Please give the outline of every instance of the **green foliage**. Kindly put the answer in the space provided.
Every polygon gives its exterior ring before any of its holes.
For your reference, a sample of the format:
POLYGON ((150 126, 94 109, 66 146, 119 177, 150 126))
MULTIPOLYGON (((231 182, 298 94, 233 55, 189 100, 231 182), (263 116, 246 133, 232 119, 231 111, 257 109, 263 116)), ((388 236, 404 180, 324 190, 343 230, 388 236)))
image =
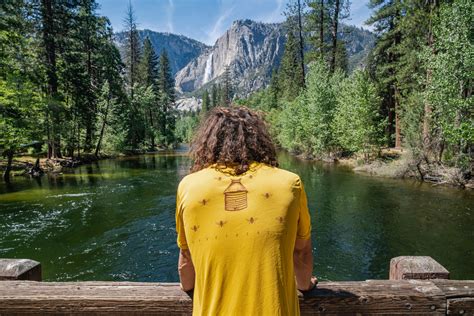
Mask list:
POLYGON ((297 97, 304 85, 304 82, 300 68, 300 57, 298 44, 291 30, 288 34, 284 52, 279 69, 277 79, 279 87, 281 87, 281 96, 285 99, 290 101, 295 99, 297 97))
POLYGON ((178 118, 176 122, 176 133, 175 131, 176 138, 179 143, 189 143, 192 139, 195 134, 197 128, 199 123, 199 116, 192 112, 187 113, 182 113, 178 118))
POLYGON ((463 162, 465 156, 470 159, 469 155, 474 142, 474 127, 473 110, 474 102, 472 96, 474 60, 474 47, 473 40, 474 36, 473 9, 472 2, 467 0, 456 0, 451 4, 443 4, 434 28, 434 54, 427 51, 427 67, 430 71, 431 77, 427 79, 426 99, 432 104, 432 129, 433 137, 440 137, 442 141, 452 152, 455 164, 458 157, 463 162))
POLYGON ((207 90, 206 89, 203 93, 202 98, 202 113, 204 114, 209 111, 211 107, 209 94, 207 90))
POLYGON ((307 89, 303 92, 292 102, 288 102, 284 104, 279 120, 279 128, 282 130, 278 137, 283 147, 306 154, 322 157, 329 154, 334 150, 335 142, 331 128, 334 112, 336 108, 336 94, 339 84, 343 77, 342 73, 338 71, 334 74, 331 74, 326 62, 320 61, 312 64, 309 70, 307 81, 307 89))
POLYGON ((375 85, 364 71, 357 70, 349 77, 343 80, 340 86, 337 97, 337 105, 332 126, 338 144, 345 150, 353 152, 363 152, 367 159, 370 152, 378 149, 384 142, 383 132, 385 120, 382 119, 379 113, 380 101, 375 85))

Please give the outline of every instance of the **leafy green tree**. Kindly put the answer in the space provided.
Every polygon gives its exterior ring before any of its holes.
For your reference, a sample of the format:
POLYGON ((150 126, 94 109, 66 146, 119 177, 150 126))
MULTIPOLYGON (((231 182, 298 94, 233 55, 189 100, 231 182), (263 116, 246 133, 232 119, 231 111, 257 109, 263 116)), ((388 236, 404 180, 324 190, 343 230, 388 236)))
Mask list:
POLYGON ((332 126, 338 144, 344 149, 353 152, 362 152, 367 161, 371 152, 378 150, 384 141, 383 134, 385 121, 380 116, 379 111, 381 99, 377 94, 377 89, 375 85, 364 71, 357 70, 349 77, 344 80, 341 85, 337 97, 337 105, 332 126))
POLYGON ((427 82, 426 97, 432 106, 431 121, 432 119, 431 132, 439 141, 438 154, 441 158, 444 152, 448 161, 465 170, 469 170, 469 162, 472 157, 472 151, 474 140, 473 98, 472 94, 473 84, 474 46, 473 42, 474 26, 473 19, 474 13, 472 2, 467 0, 456 0, 451 4, 443 4, 440 11, 434 27, 434 55, 429 49, 425 54, 427 62, 427 67, 431 72, 431 76, 427 82))
POLYGON ((308 72, 307 85, 306 90, 302 93, 292 102, 286 102, 283 107, 278 123, 279 128, 281 131, 277 137, 283 146, 291 150, 318 157, 324 157, 332 154, 335 150, 335 141, 331 128, 335 109, 337 104, 336 97, 339 85, 343 78, 342 72, 338 71, 331 75, 329 67, 324 61, 317 61, 312 64, 308 72))
POLYGON ((36 40, 28 36, 33 26, 30 21, 25 18, 26 3, 22 0, 15 3, 6 1, 0 3, 0 157, 8 159, 3 175, 4 180, 9 181, 12 162, 14 154, 26 144, 35 141, 41 141, 41 134, 43 125, 41 114, 44 110, 45 106, 40 92, 37 88, 37 72, 41 71, 38 60, 31 48, 36 40))
POLYGON ((175 132, 176 140, 181 143, 188 143, 192 141, 194 135, 199 124, 199 117, 196 113, 191 111, 192 112, 181 113, 178 117, 176 123, 176 127, 175 132))

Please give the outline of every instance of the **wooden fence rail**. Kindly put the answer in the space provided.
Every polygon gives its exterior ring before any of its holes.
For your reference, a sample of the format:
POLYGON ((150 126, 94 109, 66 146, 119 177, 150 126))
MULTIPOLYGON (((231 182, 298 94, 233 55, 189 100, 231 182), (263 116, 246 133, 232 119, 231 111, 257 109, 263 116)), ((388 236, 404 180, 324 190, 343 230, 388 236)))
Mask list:
MULTIPOLYGON (((415 315, 474 315, 474 281, 465 281, 449 280, 449 272, 431 257, 398 257, 391 260, 390 280, 376 280, 340 282, 321 282, 316 289, 304 297, 300 296, 301 315, 369 315, 415 315)), ((16 267, 11 258, 6 269, 6 259, 0 259, 0 280, 6 280, 0 282, 0 315, 31 315, 36 314, 77 315, 81 314, 94 315, 190 315, 192 310, 192 301, 179 287, 176 283, 103 282, 41 282, 15 279, 15 272, 24 277, 27 267, 38 267, 33 263, 28 265, 24 260, 20 263, 23 268, 16 267)))

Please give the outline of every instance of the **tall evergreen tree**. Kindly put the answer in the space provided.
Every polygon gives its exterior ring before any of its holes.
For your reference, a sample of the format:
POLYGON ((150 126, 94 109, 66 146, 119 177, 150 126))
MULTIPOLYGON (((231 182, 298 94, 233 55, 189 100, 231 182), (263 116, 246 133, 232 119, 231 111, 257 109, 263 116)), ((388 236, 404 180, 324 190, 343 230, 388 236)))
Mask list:
POLYGON ((340 21, 348 17, 349 13, 350 2, 347 0, 335 0, 330 2, 329 13, 330 11, 331 27, 331 49, 330 68, 331 72, 334 72, 336 68, 338 63, 337 59, 338 55, 338 48, 341 44, 340 43, 339 35, 340 29, 340 21))
POLYGON ((379 84, 383 101, 383 106, 382 111, 388 118, 387 133, 390 139, 394 136, 395 141, 394 143, 395 147, 401 147, 400 106, 400 84, 397 78, 398 70, 398 63, 400 59, 399 48, 401 41, 401 34, 397 24, 401 17, 401 4, 399 0, 371 0, 370 7, 375 10, 373 14, 367 22, 374 26, 374 30, 377 35, 376 45, 372 53, 372 62, 375 66, 373 75, 379 84))
POLYGON ((230 106, 232 101, 233 94, 233 90, 232 79, 229 66, 226 66, 224 72, 223 76, 223 80, 221 94, 221 105, 226 106, 230 106))
POLYGON ((306 13, 307 21, 307 27, 306 32, 309 38, 309 45, 313 48, 307 52, 308 61, 319 59, 325 60, 327 51, 328 44, 327 42, 328 38, 327 33, 330 29, 329 10, 329 4, 327 0, 308 0, 308 12, 306 13))
POLYGON ((213 108, 219 105, 218 89, 216 84, 212 84, 211 93, 211 99, 210 104, 212 108, 213 108))
POLYGON ((280 80, 280 84, 282 88, 282 94, 285 99, 289 100, 293 100, 300 92, 303 87, 302 73, 299 69, 300 65, 300 55, 298 51, 298 45, 292 32, 288 32, 287 39, 285 45, 285 49, 281 61, 279 70, 280 80))
POLYGON ((206 89, 203 93, 202 98, 202 113, 204 114, 210 110, 211 108, 210 99, 209 94, 207 90, 206 89))
POLYGON ((160 93, 158 85, 158 66, 159 60, 152 46, 150 39, 148 37, 144 40, 142 57, 139 64, 140 82, 144 87, 152 89, 154 96, 154 102, 151 102, 148 107, 144 109, 145 113, 148 137, 150 138, 150 145, 151 149, 155 149, 155 122, 158 118, 155 118, 156 113, 161 110, 159 106, 160 93))
POLYGON ((124 19, 124 26, 126 34, 127 34, 124 48, 125 54, 125 61, 127 73, 127 78, 128 88, 129 94, 132 100, 134 96, 134 88, 135 84, 139 81, 138 78, 139 73, 138 68, 140 57, 140 46, 137 28, 136 16, 133 8, 131 2, 129 2, 127 9, 126 15, 124 19))
POLYGON ((159 62, 158 81, 158 85, 160 96, 160 110, 159 125, 161 134, 164 144, 170 145, 174 142, 175 114, 174 104, 175 100, 174 79, 171 72, 171 68, 166 50, 163 50, 160 56, 159 62))

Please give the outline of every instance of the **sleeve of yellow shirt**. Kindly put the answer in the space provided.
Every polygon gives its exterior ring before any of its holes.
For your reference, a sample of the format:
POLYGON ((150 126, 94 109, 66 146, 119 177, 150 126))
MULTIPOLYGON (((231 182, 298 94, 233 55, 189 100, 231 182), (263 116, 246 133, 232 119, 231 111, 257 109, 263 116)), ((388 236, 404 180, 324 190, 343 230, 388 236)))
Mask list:
POLYGON ((297 193, 298 203, 296 203, 299 209, 299 215, 297 233, 297 239, 309 239, 311 236, 311 220, 307 201, 307 197, 305 192, 303 183, 299 177, 295 184, 296 190, 297 188, 297 193))
POLYGON ((176 198, 176 210, 175 217, 176 221, 177 243, 179 248, 184 250, 189 248, 188 247, 187 242, 185 234, 183 218, 183 208, 184 210, 182 203, 182 185, 181 182, 178 188, 176 198))

